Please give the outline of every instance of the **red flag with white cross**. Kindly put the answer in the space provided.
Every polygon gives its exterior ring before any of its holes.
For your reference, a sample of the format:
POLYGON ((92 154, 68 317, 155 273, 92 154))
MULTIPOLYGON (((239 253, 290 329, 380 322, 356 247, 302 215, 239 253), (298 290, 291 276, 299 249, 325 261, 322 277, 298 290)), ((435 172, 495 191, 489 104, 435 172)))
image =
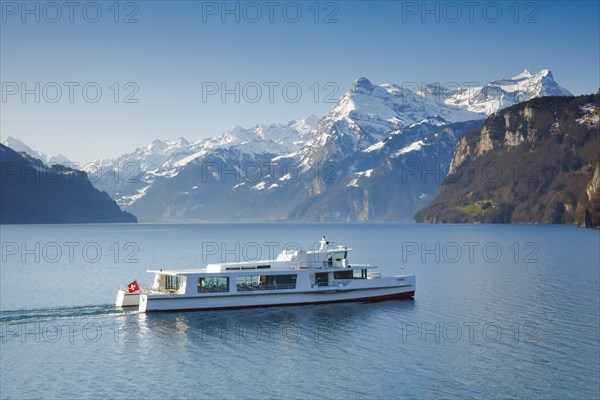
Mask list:
POLYGON ((137 282, 137 280, 135 280, 129 284, 128 285, 128 291, 129 293, 133 293, 137 291, 139 291, 139 286, 137 282))

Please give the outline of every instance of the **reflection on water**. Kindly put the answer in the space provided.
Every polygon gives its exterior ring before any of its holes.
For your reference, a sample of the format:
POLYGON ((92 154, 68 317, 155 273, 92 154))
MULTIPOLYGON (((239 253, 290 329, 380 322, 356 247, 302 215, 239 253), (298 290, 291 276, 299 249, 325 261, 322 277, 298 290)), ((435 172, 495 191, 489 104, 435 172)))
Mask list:
POLYGON ((392 300, 383 302, 346 304, 335 304, 243 310, 173 313, 156 313, 140 314, 128 319, 128 324, 134 324, 139 334, 139 340, 143 341, 152 336, 163 336, 171 338, 173 345, 203 345, 210 346, 217 343, 257 343, 274 343, 280 341, 292 343, 305 342, 330 344, 339 342, 343 336, 369 326, 377 326, 384 315, 386 319, 401 319, 404 312, 415 308, 415 300, 392 300))

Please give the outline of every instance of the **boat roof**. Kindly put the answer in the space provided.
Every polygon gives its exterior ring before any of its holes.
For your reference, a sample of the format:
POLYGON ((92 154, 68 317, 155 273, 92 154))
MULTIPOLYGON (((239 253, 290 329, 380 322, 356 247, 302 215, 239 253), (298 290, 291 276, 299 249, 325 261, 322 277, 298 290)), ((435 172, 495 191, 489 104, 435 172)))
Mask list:
POLYGON ((145 272, 165 275, 170 275, 174 276, 179 275, 208 274, 235 274, 239 273, 250 274, 254 273, 267 274, 275 274, 293 271, 329 272, 342 270, 365 269, 373 269, 378 267, 371 264, 353 264, 346 268, 335 267, 327 268, 309 269, 305 268, 270 269, 256 269, 234 270, 212 271, 205 268, 177 269, 168 270, 166 269, 157 269, 148 270, 145 272))
MULTIPOLYGON (((236 262, 211 263, 204 268, 178 269, 159 269, 147 270, 147 272, 165 275, 178 275, 191 274, 214 273, 225 273, 267 271, 274 273, 278 271, 286 271, 304 269, 310 269, 327 270, 333 268, 328 268, 324 261, 331 259, 330 255, 342 252, 347 253, 353 250, 343 245, 334 246, 330 246, 323 236, 318 250, 284 250, 279 254, 275 260, 260 260, 236 262)), ((352 263, 352 267, 367 267, 374 268, 374 266, 368 265, 361 265, 352 263)), ((332 269, 339 269, 338 266, 332 269)), ((344 259, 348 256, 344 255, 344 259)))

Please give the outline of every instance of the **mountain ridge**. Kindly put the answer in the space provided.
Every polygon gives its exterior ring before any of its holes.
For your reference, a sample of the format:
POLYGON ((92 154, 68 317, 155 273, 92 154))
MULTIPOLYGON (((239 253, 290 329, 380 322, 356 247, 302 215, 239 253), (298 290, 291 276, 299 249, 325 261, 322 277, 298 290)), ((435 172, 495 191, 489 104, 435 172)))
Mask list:
POLYGON ((20 153, 24 153, 34 158, 41 160, 45 164, 49 165, 53 165, 57 164, 64 165, 70 164, 71 162, 67 157, 59 153, 55 155, 49 155, 39 151, 34 150, 23 142, 9 135, 1 144, 14 150, 20 153))
POLYGON ((109 197, 107 193, 100 191, 93 187, 84 172, 60 165, 46 165, 40 160, 23 153, 19 153, 4 145, 0 144, 0 168, 2 172, 2 185, 0 185, 0 224, 48 224, 71 223, 132 223, 137 222, 136 218, 129 213, 121 211, 115 201, 109 197))
POLYGON ((310 116, 302 120, 279 124, 258 124, 250 128, 235 127, 220 135, 195 142, 179 141, 157 141, 114 159, 98 160, 86 169, 94 186, 108 192, 121 206, 148 221, 175 220, 223 220, 243 218, 247 220, 364 220, 384 218, 372 210, 365 213, 364 198, 390 211, 386 217, 405 220, 434 195, 441 179, 432 185, 415 184, 420 192, 410 194, 406 212, 400 212, 383 198, 375 199, 373 190, 359 200, 356 191, 382 178, 390 188, 407 187, 394 181, 407 165, 415 162, 447 172, 452 159, 454 144, 468 127, 478 125, 467 121, 483 121, 486 116, 519 99, 533 97, 543 92, 569 93, 555 82, 549 70, 543 70, 535 74, 524 72, 514 77, 467 88, 424 85, 416 89, 393 84, 376 85, 364 77, 355 80, 352 86, 322 118, 310 116), (327 209, 328 205, 345 204, 340 209, 327 209), (223 211, 228 208, 236 211, 228 213, 223 211), (256 178, 250 176, 253 167, 256 178), (318 208, 311 210, 308 203, 318 208))

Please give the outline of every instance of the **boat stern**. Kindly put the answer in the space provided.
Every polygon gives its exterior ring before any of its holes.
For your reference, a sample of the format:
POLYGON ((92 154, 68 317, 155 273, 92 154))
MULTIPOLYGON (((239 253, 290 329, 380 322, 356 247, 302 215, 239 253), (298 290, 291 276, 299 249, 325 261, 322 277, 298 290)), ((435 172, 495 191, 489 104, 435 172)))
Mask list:
POLYGON ((126 290, 120 289, 117 294, 116 303, 116 307, 129 307, 138 306, 140 303, 140 298, 141 296, 139 291, 134 293, 129 293, 126 290))

